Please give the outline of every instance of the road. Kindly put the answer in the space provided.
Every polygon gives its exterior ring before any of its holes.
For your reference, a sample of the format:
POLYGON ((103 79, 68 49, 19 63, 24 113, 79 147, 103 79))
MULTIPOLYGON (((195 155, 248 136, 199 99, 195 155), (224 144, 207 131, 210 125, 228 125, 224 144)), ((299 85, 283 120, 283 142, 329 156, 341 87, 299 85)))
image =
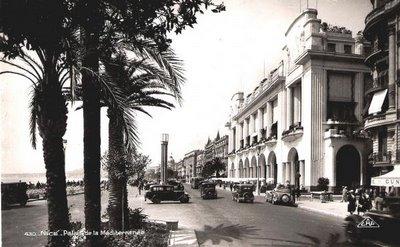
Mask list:
MULTIPOLYGON (((179 227, 194 229, 201 246, 210 246, 214 245, 227 246, 348 246, 344 242, 342 221, 334 217, 324 216, 293 207, 277 206, 265 203, 261 197, 256 198, 255 204, 232 202, 230 192, 218 190, 219 198, 215 200, 202 200, 199 196, 199 190, 193 190, 186 186, 186 190, 191 196, 191 201, 187 204, 164 202, 160 204, 153 204, 149 201, 145 202, 142 195, 138 196, 136 188, 129 187, 129 204, 131 208, 140 207, 144 208, 144 213, 148 215, 150 219, 171 220, 179 220, 179 227)), ((16 207, 2 211, 2 236, 3 246, 43 246, 46 242, 46 236, 32 237, 24 236, 24 232, 34 232, 38 233, 42 230, 46 230, 47 222, 47 210, 45 201, 29 202, 27 207, 16 207)), ((78 220, 83 222, 83 195, 77 195, 68 197, 72 221, 78 220)), ((107 203, 108 193, 102 191, 102 208, 104 213, 107 203)))

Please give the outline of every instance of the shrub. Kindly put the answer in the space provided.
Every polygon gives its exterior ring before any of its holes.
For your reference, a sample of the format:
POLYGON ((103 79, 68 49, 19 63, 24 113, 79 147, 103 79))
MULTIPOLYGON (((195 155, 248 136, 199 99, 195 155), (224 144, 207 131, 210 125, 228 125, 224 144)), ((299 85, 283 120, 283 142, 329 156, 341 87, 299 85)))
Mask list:
POLYGON ((329 180, 328 178, 320 177, 318 180, 318 190, 319 190, 323 191, 328 190, 329 180))
POLYGON ((142 229, 145 223, 145 221, 148 217, 147 215, 143 214, 143 209, 141 208, 137 208, 133 209, 129 209, 129 228, 132 229, 142 229))

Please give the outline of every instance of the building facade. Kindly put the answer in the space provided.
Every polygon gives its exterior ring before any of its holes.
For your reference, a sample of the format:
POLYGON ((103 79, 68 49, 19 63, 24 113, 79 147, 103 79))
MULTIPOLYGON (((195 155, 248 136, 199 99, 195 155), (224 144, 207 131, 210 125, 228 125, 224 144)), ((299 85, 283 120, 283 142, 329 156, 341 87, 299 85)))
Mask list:
MULTIPOLYGON (((200 154, 204 151, 200 150, 194 150, 189 152, 184 156, 183 163, 185 167, 185 179, 188 181, 190 181, 192 177, 195 177, 201 175, 197 173, 198 171, 198 157, 202 155, 200 154)), ((201 156, 200 159, 203 160, 201 156)))
MULTIPOLYGON (((400 95, 399 91, 400 79, 400 0, 371 0, 374 9, 366 16, 365 23, 364 36, 372 45, 372 50, 369 56, 366 57, 366 64, 370 67, 372 78, 365 86, 365 101, 367 102, 368 110, 365 115, 364 129, 373 141, 373 151, 371 157, 371 161, 373 168, 371 173, 375 176, 387 173, 394 169, 399 170, 400 158, 400 148, 399 113, 400 95)), ((391 182, 396 180, 386 180, 388 186, 392 186, 391 182)), ((397 176, 397 184, 399 182, 399 173, 397 176)), ((396 193, 399 194, 398 188, 396 193)))
POLYGON ((357 185, 366 183, 366 170, 369 152, 368 139, 361 133, 363 120, 362 115, 364 108, 364 82, 370 79, 368 67, 364 65, 365 51, 369 44, 360 37, 353 38, 351 32, 345 28, 327 25, 317 18, 317 9, 307 9, 300 14, 289 27, 285 35, 286 42, 282 50, 282 59, 276 68, 270 72, 267 78, 263 79, 255 89, 245 97, 240 91, 232 97, 232 114, 227 124, 229 135, 228 177, 237 178, 262 178, 271 183, 284 183, 288 181, 292 184, 308 189, 315 189, 319 177, 329 178, 331 189, 347 185, 357 185))
MULTIPOLYGON (((212 142, 209 138, 208 140, 204 150, 204 164, 211 161, 216 157, 220 158, 222 162, 226 165, 227 165, 228 161, 228 135, 225 135, 221 137, 220 136, 219 132, 218 132, 216 137, 212 142)), ((226 174, 224 175, 227 175, 227 171, 226 174)))

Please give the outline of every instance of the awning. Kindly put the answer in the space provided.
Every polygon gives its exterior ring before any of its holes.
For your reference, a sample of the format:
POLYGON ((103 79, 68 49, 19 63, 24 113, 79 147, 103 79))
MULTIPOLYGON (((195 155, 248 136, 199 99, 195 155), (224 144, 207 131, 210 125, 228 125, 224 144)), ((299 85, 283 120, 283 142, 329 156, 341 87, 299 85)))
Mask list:
POLYGON ((396 187, 400 187, 400 165, 394 165, 394 170, 392 170, 392 171, 380 176, 371 178, 371 185, 374 186, 387 186, 392 187, 392 186, 396 187))
POLYGON ((382 107, 383 104, 387 93, 387 89, 381 91, 379 91, 374 94, 372 99, 371 102, 368 112, 368 114, 372 114, 377 113, 381 111, 382 107))

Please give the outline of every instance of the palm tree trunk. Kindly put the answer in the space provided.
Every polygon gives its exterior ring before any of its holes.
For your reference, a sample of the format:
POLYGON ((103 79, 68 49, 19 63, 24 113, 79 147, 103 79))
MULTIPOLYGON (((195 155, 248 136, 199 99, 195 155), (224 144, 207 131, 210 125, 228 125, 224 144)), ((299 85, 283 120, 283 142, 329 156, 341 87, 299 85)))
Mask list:
POLYGON ((123 126, 117 113, 110 109, 108 110, 109 124, 109 141, 108 174, 110 187, 109 188, 109 200, 108 209, 110 228, 114 230, 121 230, 126 229, 128 221, 127 215, 128 209, 127 204, 126 181, 125 160, 124 149, 123 126))
MULTIPOLYGON (((50 232, 59 232, 61 235, 63 230, 70 230, 69 216, 66 191, 65 162, 65 157, 62 137, 65 134, 67 122, 67 112, 66 103, 61 91, 55 71, 53 66, 45 67, 46 80, 38 92, 38 114, 37 123, 40 134, 43 140, 43 154, 46 171, 47 187, 48 227, 50 232)), ((48 246, 68 246, 69 240, 69 236, 49 236, 48 242, 48 246)))
MULTIPOLYGON (((58 232, 62 235, 63 230, 70 230, 69 214, 68 209, 66 189, 65 165, 65 161, 62 137, 59 136, 55 137, 43 138, 43 149, 44 161, 46 165, 47 193, 48 221, 48 227, 50 232, 58 232)), ((57 247, 62 246, 68 246, 69 241, 69 237, 66 235, 57 237, 49 236, 48 242, 48 246, 53 246, 57 247)))
POLYGON ((99 73, 99 55, 97 50, 99 43, 99 34, 102 29, 103 23, 100 16, 100 0, 86 0, 82 6, 82 19, 85 21, 82 24, 82 37, 84 49, 84 56, 82 62, 83 67, 87 69, 82 72, 83 115, 84 123, 84 178, 85 216, 85 229, 92 234, 86 238, 86 246, 99 246, 101 238, 100 234, 101 226, 101 212, 100 165, 101 146, 100 127, 100 95, 99 88, 96 84, 94 73, 99 73))

